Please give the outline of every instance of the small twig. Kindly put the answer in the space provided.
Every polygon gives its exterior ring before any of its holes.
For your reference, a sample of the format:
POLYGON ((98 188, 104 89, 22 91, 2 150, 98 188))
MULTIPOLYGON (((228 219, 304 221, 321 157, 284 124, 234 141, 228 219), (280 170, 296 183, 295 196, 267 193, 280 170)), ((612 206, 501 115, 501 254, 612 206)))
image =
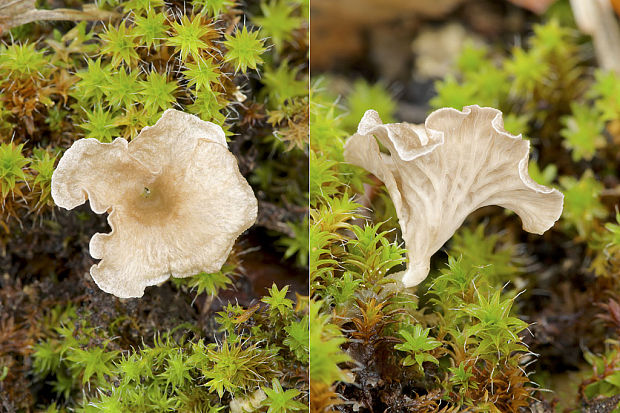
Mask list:
POLYGON ((95 4, 90 4, 84 5, 84 9, 80 10, 61 8, 49 10, 44 10, 36 9, 35 4, 35 0, 0 0, 0 34, 10 29, 30 22, 46 20, 69 20, 73 21, 88 20, 102 20, 111 18, 117 16, 117 13, 98 9, 95 4))
POLYGON ((300 208, 297 210, 292 210, 295 208, 285 208, 266 201, 259 201, 258 216, 256 225, 275 231, 283 233, 290 237, 294 237, 295 235, 291 227, 287 225, 287 222, 295 222, 300 221, 307 212, 305 208, 300 208))
POLYGON ((615 188, 611 188, 605 189, 601 192, 601 196, 606 197, 620 197, 620 186, 616 186, 615 188))

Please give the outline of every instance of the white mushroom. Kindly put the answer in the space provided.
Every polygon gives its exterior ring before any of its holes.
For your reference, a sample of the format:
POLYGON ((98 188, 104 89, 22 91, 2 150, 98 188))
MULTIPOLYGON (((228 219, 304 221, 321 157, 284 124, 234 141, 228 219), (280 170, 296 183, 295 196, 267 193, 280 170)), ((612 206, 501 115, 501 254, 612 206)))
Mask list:
POLYGON ((528 176, 529 141, 507 133, 503 128, 502 114, 498 109, 467 106, 461 111, 448 108, 440 109, 430 114, 423 125, 403 123, 383 125, 377 113, 372 110, 367 111, 359 124, 358 132, 347 140, 344 154, 345 160, 368 170, 384 182, 394 203, 408 252, 409 266, 403 277, 403 284, 407 287, 416 286, 427 277, 430 267, 430 258, 455 232, 471 212, 486 205, 498 205, 516 212, 522 220, 524 230, 540 235, 550 228, 561 215, 564 196, 556 190, 537 184, 528 176), (386 147, 390 154, 381 153, 377 139, 386 147))
POLYGON ((89 200, 91 209, 97 213, 109 212, 108 221, 112 230, 109 234, 95 234, 90 241, 90 254, 101 262, 91 267, 90 273, 93 279, 102 290, 123 298, 143 296, 145 287, 163 282, 170 277, 187 277, 203 271, 212 272, 218 271, 226 260, 237 237, 255 222, 257 214, 257 201, 249 185, 239 171, 235 157, 229 152, 223 130, 217 125, 176 110, 167 110, 153 127, 145 127, 131 143, 120 137, 109 143, 102 143, 95 139, 82 139, 77 141, 66 151, 52 177, 51 193, 56 204, 69 210, 89 200))

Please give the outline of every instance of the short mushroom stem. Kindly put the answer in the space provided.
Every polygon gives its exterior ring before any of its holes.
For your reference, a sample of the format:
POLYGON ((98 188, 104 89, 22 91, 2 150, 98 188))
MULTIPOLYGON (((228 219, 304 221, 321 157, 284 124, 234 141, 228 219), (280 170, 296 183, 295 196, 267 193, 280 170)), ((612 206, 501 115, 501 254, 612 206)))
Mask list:
POLYGON ((412 261, 403 276, 402 281, 405 287, 412 287, 417 285, 421 283, 427 276, 430 270, 430 262, 420 262, 412 261))

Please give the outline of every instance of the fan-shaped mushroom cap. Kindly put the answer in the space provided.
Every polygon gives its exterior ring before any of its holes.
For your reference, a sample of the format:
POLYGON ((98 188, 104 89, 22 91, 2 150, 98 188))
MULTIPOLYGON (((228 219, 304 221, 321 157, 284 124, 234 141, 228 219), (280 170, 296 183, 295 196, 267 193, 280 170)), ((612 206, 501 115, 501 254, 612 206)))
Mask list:
POLYGON ((145 287, 163 282, 170 277, 187 277, 203 271, 212 272, 218 271, 226 260, 237 237, 255 222, 257 215, 257 201, 249 185, 239 171, 236 159, 228 150, 223 130, 217 125, 176 110, 167 110, 153 127, 146 127, 129 143, 120 137, 109 143, 102 143, 95 139, 82 139, 77 141, 66 151, 52 177, 52 197, 58 206, 71 209, 89 200, 91 208, 96 213, 109 212, 108 221, 113 231, 107 234, 96 233, 90 240, 90 254, 101 262, 91 267, 91 276, 100 288, 119 297, 142 297, 145 287))
POLYGON ((344 156, 347 161, 368 170, 384 182, 394 203, 408 252, 409 266, 403 277, 403 284, 408 287, 417 285, 425 279, 429 272, 431 256, 453 235, 470 213, 483 206, 496 205, 512 210, 520 216, 525 231, 541 234, 553 226, 562 213, 563 196, 559 191, 537 184, 528 176, 529 141, 507 133, 503 128, 502 114, 498 109, 467 106, 461 111, 448 108, 440 109, 430 114, 423 125, 403 123, 383 125, 376 111, 368 110, 359 124, 358 132, 346 141, 344 156), (377 139, 389 150, 390 154, 381 153, 377 139))

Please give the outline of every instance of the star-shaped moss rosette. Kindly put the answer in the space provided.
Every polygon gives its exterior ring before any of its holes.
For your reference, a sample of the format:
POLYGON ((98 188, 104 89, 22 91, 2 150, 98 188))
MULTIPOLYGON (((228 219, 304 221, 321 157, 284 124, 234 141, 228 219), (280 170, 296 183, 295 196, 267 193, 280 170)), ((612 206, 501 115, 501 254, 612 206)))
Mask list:
POLYGON ((484 206, 497 205, 514 211, 522 219, 524 231, 541 234, 553 226, 562 213, 563 196, 559 191, 537 184, 528 176, 529 141, 504 131, 501 111, 493 108, 482 108, 475 105, 466 107, 461 111, 449 108, 442 108, 430 114, 423 125, 405 123, 383 124, 377 112, 370 110, 366 112, 359 125, 357 133, 346 141, 344 156, 347 161, 368 170, 384 182, 394 203, 408 253, 409 265, 402 280, 406 287, 418 285, 427 277, 430 267, 430 257, 448 241, 470 213, 484 206), (381 152, 377 139, 386 147, 390 154, 381 152))
POLYGON ((257 201, 249 185, 239 171, 236 159, 228 149, 223 130, 217 125, 176 110, 167 110, 153 127, 145 127, 131 143, 120 137, 109 143, 102 143, 95 139, 82 139, 77 141, 66 151, 52 177, 52 197, 58 206, 71 209, 89 200, 91 209, 97 213, 109 212, 108 221, 113 231, 107 234, 96 233, 90 240, 90 254, 101 261, 90 268, 91 276, 101 289, 122 298, 142 297, 145 287, 160 283, 171 277, 187 277, 203 271, 216 273, 225 262, 237 237, 255 222, 257 215, 257 201))

